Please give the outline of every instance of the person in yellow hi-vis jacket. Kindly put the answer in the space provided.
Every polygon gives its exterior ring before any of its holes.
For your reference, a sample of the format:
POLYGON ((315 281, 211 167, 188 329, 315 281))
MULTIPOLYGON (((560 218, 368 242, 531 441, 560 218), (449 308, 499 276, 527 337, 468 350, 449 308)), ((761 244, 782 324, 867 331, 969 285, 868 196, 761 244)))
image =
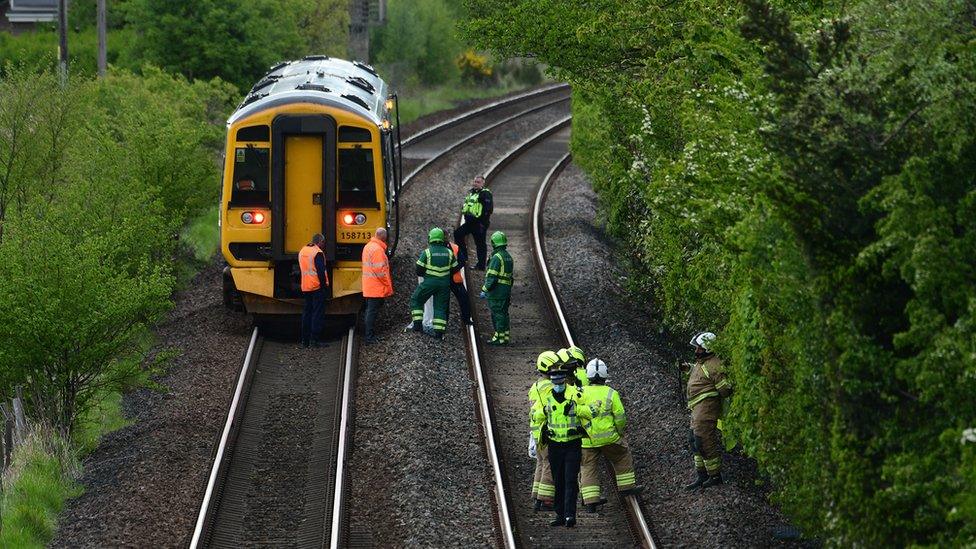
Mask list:
POLYGON ((718 422, 722 414, 723 402, 731 396, 732 385, 725 373, 723 362, 709 349, 716 336, 709 332, 700 332, 691 339, 690 344, 694 347, 696 362, 691 366, 687 387, 688 407, 691 411, 691 426, 689 441, 694 453, 694 460, 697 476, 693 482, 685 486, 685 490, 693 490, 722 484, 721 467, 721 445, 718 432, 718 422))
POLYGON ((562 370, 554 370, 550 373, 551 389, 533 409, 530 423, 533 434, 539 440, 548 444, 548 459, 551 469, 555 487, 554 508, 556 515, 550 526, 572 527, 576 526, 576 510, 579 484, 578 480, 581 458, 581 440, 585 434, 577 416, 577 410, 587 408, 581 404, 581 395, 575 387, 566 383, 567 373, 562 370))
POLYGON ((610 378, 605 362, 597 358, 588 362, 585 371, 589 383, 581 388, 584 407, 577 412, 587 436, 582 440, 581 493, 587 512, 594 513, 599 505, 607 502, 601 497, 598 467, 600 455, 607 458, 613 468, 618 492, 625 496, 637 495, 643 490, 643 486, 637 486, 632 457, 624 435, 627 422, 625 412, 619 393, 605 383, 610 378))
MULTIPOLYGON (((548 459, 547 445, 539 441, 540 435, 535 428, 530 431, 528 452, 530 457, 536 459, 536 463, 531 494, 534 500, 534 511, 551 510, 555 493, 555 488, 548 459)), ((559 363, 559 359, 554 351, 545 351, 537 357, 536 365, 541 377, 530 388, 528 392, 530 407, 530 417, 537 407, 541 408, 543 399, 552 390, 552 384, 548 376, 551 369, 559 363)))

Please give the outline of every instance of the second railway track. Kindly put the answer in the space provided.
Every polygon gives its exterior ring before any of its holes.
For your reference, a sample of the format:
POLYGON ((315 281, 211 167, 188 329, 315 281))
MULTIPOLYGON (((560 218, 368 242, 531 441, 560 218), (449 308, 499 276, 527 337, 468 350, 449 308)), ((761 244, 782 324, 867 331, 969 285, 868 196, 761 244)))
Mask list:
MULTIPOLYGON (((503 485, 497 490, 504 495, 506 512, 510 518, 513 544, 524 547, 545 546, 600 547, 655 546, 638 499, 615 497, 597 514, 579 513, 577 528, 550 528, 551 513, 533 513, 530 492, 535 462, 525 455, 528 429, 526 390, 535 377, 534 359, 540 352, 569 345, 574 340, 547 271, 542 250, 541 230, 537 221, 548 185, 568 158, 569 122, 567 118, 540 132, 499 160, 488 172, 487 179, 494 195, 495 209, 492 219, 492 230, 502 230, 508 237, 508 249, 516 260, 511 312, 513 337, 510 345, 499 347, 483 346, 476 335, 491 331, 491 319, 485 307, 474 307, 478 329, 470 331, 469 344, 473 349, 469 354, 483 377, 481 381, 493 433, 489 433, 497 450, 503 485)), ((481 282, 468 277, 470 291, 476 294, 481 282)))

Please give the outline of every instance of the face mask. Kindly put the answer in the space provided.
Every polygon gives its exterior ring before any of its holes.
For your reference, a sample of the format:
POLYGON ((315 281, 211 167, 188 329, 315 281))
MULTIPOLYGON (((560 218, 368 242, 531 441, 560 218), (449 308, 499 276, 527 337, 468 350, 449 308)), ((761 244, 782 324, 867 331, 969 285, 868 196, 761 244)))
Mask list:
POLYGON ((553 387, 553 391, 557 393, 562 393, 564 392, 566 387, 565 384, 554 384, 553 387))

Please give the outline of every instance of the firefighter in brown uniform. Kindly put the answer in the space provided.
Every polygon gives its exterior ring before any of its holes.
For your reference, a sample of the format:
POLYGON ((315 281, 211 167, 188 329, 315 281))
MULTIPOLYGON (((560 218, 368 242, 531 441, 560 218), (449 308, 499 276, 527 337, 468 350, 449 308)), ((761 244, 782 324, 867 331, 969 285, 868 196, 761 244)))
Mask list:
POLYGON ((732 386, 725 373, 722 361, 710 351, 711 342, 717 337, 711 332, 702 332, 695 335, 689 343, 695 348, 695 363, 691 364, 687 388, 688 407, 691 411, 691 430, 689 437, 693 452, 697 478, 685 487, 688 491, 721 484, 721 444, 719 439, 717 422, 721 416, 723 407, 723 399, 728 399, 732 392, 732 386))

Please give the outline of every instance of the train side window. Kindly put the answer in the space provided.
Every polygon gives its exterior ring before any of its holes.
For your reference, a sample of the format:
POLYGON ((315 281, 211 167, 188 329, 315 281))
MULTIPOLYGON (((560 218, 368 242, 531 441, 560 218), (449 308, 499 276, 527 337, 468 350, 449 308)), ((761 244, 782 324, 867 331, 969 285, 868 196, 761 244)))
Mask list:
POLYGON ((271 202, 269 198, 270 160, 270 149, 248 146, 246 147, 236 147, 235 152, 231 204, 247 206, 258 205, 267 205, 271 202))
POLYGON ((374 153, 372 149, 366 148, 356 148, 354 149, 339 149, 338 154, 339 168, 338 172, 339 184, 338 207, 358 207, 379 208, 376 198, 376 185, 374 175, 374 153))

